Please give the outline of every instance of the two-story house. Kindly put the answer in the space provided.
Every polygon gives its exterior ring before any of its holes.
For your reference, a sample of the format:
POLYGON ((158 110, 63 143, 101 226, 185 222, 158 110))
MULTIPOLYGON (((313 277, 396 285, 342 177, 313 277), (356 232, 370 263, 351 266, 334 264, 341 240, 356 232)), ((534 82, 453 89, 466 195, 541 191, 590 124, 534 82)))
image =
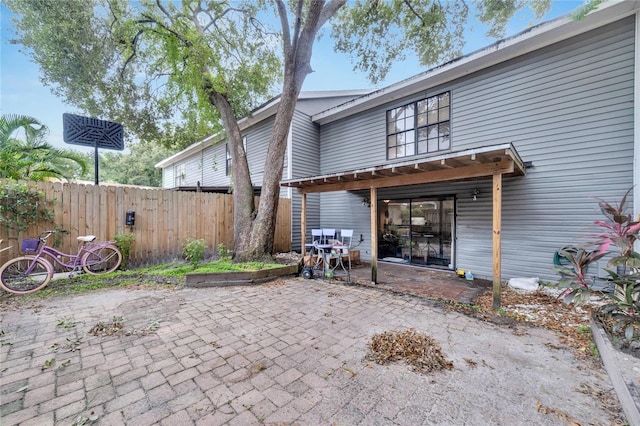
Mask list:
MULTIPOLYGON (((564 17, 530 28, 520 34, 372 93, 348 92, 303 94, 291 127, 282 194, 293 198, 293 248, 301 250, 300 215, 304 215, 306 241, 312 228, 354 229, 361 258, 435 267, 471 269, 477 276, 499 279, 520 276, 555 277, 551 271, 556 250, 569 244, 578 244, 600 214, 595 196, 614 201, 634 186, 634 213, 640 213, 640 171, 636 168, 640 157, 640 114, 635 107, 639 84, 639 1, 609 1, 580 21, 564 17)), ((160 163, 166 188, 193 185, 229 185, 223 180, 227 162, 224 140, 209 138, 160 163)), ((275 99, 243 120, 250 166, 259 185, 275 99)))

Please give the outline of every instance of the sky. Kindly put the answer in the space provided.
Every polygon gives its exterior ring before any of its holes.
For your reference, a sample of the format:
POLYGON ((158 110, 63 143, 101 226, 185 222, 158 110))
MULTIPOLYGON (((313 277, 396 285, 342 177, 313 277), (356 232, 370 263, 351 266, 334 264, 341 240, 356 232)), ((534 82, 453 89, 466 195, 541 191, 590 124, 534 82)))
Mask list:
MULTIPOLYGON (((64 144, 62 134, 62 114, 66 112, 79 114, 83 113, 51 94, 50 88, 41 83, 38 65, 32 62, 28 56, 20 51, 21 46, 8 43, 15 35, 11 21, 12 15, 4 5, 0 3, 0 113, 26 115, 34 117, 48 126, 50 130, 48 142, 55 146, 84 151, 88 149, 78 146, 64 144)), ((355 72, 347 55, 334 52, 332 40, 327 30, 325 35, 315 44, 311 64, 314 72, 307 77, 302 90, 310 91, 361 89, 379 89, 422 72, 429 68, 420 65, 416 57, 410 57, 394 66, 385 80, 375 86, 370 84, 363 73, 355 72)), ((485 37, 486 27, 476 21, 471 20, 465 35, 466 43, 462 53, 467 54, 492 44, 496 40, 485 37)), ((535 23, 532 11, 524 10, 517 13, 508 24, 505 37, 511 37, 535 23)), ((581 0, 554 0, 550 11, 542 20, 546 21, 570 12, 582 4, 581 0)), ((109 117, 97 117, 105 120, 109 117)))

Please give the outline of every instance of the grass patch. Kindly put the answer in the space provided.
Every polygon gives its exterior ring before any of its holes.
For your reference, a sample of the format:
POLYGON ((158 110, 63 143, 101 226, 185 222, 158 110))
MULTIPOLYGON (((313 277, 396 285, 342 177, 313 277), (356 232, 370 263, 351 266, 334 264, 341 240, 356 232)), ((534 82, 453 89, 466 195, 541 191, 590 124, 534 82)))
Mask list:
POLYGON ((53 280, 43 289, 38 292, 22 295, 14 295, 2 292, 0 296, 0 302, 8 300, 32 301, 52 297, 63 296, 73 294, 79 294, 114 287, 169 287, 174 288, 183 286, 186 275, 190 273, 237 272, 245 272, 276 268, 284 265, 258 262, 233 263, 229 260, 224 259, 199 265, 195 270, 189 263, 177 261, 122 271, 117 271, 103 275, 78 274, 70 278, 57 278, 53 280))

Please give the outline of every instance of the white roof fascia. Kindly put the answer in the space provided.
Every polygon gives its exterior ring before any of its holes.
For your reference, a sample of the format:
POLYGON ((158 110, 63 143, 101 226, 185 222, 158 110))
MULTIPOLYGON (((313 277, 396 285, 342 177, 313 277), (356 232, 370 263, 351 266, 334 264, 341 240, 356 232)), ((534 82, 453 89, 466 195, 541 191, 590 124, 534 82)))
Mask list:
POLYGON ((427 88, 446 83, 489 67, 605 25, 636 13, 640 5, 640 0, 612 0, 602 4, 580 21, 573 20, 570 14, 528 29, 514 36, 497 42, 485 48, 469 54, 384 88, 312 116, 312 120, 322 125, 414 94, 427 88))
MULTIPOLYGON (((209 146, 212 146, 225 139, 224 133, 217 133, 193 144, 181 151, 161 161, 154 166, 157 168, 165 168, 175 163, 203 150, 209 146)), ((280 102, 280 95, 266 102, 238 121, 239 129, 244 130, 255 124, 268 118, 277 112, 277 108, 280 102)), ((371 93, 371 89, 358 89, 354 90, 313 91, 301 92, 298 99, 317 99, 348 96, 360 96, 371 93)))

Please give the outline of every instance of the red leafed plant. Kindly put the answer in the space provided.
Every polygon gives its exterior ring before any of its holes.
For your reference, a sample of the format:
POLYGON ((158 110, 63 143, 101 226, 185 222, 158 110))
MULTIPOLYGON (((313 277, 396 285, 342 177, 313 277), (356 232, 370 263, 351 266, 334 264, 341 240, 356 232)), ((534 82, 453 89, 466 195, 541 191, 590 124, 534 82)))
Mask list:
POLYGON ((613 321, 612 332, 622 331, 626 340, 631 341, 636 333, 640 334, 640 254, 634 250, 634 243, 639 239, 640 225, 626 209, 626 202, 632 189, 629 189, 617 204, 611 204, 600 198, 596 198, 604 219, 594 221, 600 232, 589 236, 593 240, 590 246, 594 249, 584 248, 564 248, 557 252, 571 265, 554 268, 562 277, 557 286, 565 289, 561 294, 565 303, 581 303, 587 301, 591 295, 593 280, 588 278, 587 272, 588 266, 608 254, 610 249, 615 247, 616 253, 607 264, 606 270, 614 287, 614 292, 608 295, 612 302, 601 308, 600 314, 613 321))
POLYGON ((607 265, 607 270, 615 287, 611 298, 613 303, 607 305, 602 308, 601 313, 614 321, 613 331, 624 330, 625 339, 629 341, 633 339, 634 335, 640 328, 640 254, 634 250, 634 243, 639 239, 640 222, 634 220, 632 215, 628 213, 625 204, 632 189, 631 187, 624 195, 618 204, 611 204, 598 198, 600 208, 605 218, 594 222, 603 231, 593 236, 596 238, 595 244, 600 254, 604 254, 612 245, 617 248, 617 255, 610 260, 607 265))
POLYGON ((640 231, 640 222, 633 220, 633 216, 627 212, 625 206, 628 196, 632 189, 629 189, 617 204, 611 204, 597 197, 601 211, 606 219, 593 222, 602 229, 601 233, 592 236, 596 238, 595 244, 600 253, 605 253, 612 245, 617 248, 619 255, 611 259, 607 266, 609 268, 621 265, 626 267, 635 268, 640 267, 640 258, 634 251, 634 244, 638 237, 638 231, 640 231))

